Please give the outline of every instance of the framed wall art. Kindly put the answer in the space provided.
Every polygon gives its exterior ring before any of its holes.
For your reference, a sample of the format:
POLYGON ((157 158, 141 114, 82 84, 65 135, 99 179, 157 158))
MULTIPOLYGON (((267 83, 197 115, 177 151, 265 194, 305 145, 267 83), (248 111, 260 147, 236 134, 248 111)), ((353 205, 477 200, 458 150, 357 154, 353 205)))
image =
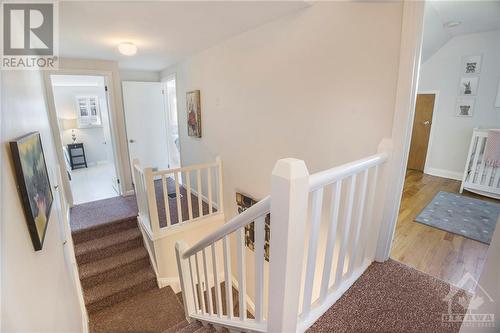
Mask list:
POLYGON ((18 187, 30 235, 35 251, 42 250, 49 218, 53 202, 53 195, 48 174, 40 134, 37 132, 33 132, 10 142, 18 187))
POLYGON ((201 138, 202 134, 201 119, 200 91, 201 90, 195 90, 186 93, 186 105, 187 115, 188 135, 196 137, 201 138))

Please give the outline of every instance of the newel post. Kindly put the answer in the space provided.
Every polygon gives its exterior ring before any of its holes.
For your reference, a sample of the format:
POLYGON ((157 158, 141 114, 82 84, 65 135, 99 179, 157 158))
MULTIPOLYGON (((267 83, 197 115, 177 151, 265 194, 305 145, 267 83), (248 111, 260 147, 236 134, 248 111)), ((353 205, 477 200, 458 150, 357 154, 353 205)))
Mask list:
POLYGON ((268 332, 296 332, 298 321, 298 315, 300 292, 300 287, 306 229, 307 210, 309 186, 309 174, 304 161, 290 158, 278 160, 273 170, 271 183, 270 264, 268 332))
POLYGON ((183 304, 186 318, 188 322, 191 322, 190 314, 196 312, 193 291, 190 284, 190 271, 189 266, 188 259, 183 259, 182 257, 184 253, 188 248, 187 244, 183 241, 178 241, 175 245, 175 249, 177 265, 179 277, 180 286, 182 293, 183 304))
POLYGON ((144 168, 144 173, 146 193, 149 215, 151 230, 154 236, 158 235, 159 229, 159 220, 156 199, 155 185, 154 182, 153 169, 149 167, 150 168, 144 168))

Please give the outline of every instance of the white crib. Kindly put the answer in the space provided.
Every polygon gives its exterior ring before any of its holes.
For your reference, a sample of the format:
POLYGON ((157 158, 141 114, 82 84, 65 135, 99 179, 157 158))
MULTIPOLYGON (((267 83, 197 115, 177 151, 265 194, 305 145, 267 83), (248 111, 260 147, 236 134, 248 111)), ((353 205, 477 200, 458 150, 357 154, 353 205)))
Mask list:
POLYGON ((500 176, 500 168, 485 165, 484 155, 489 129, 474 129, 469 150, 465 169, 461 185, 460 192, 461 194, 465 188, 465 190, 493 198, 500 199, 500 186, 499 182, 500 176))

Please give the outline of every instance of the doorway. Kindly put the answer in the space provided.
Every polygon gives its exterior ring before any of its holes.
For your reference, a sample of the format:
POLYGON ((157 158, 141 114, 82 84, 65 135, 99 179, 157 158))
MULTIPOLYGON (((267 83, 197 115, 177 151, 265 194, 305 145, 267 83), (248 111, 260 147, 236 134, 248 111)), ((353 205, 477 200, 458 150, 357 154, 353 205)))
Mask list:
POLYGON ((74 205, 105 199, 118 196, 120 192, 115 162, 115 154, 111 131, 110 116, 110 107, 106 81, 106 77, 97 75, 73 75, 51 74, 50 79, 60 139, 62 144, 61 149, 63 153, 66 173, 68 177, 74 205))

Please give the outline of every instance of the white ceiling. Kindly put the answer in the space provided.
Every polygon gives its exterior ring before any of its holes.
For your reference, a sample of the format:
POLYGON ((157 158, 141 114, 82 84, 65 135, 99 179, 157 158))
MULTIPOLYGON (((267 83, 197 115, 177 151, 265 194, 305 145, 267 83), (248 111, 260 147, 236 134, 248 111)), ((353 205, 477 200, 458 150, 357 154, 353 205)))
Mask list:
POLYGON ((424 33, 422 51, 422 61, 424 62, 452 38, 461 35, 496 30, 500 29, 500 1, 485 1, 476 0, 472 1, 431 1, 427 3, 425 10, 424 33), (459 26, 451 28, 444 27, 444 24, 451 21, 458 21, 462 23, 459 26))
POLYGON ((305 1, 256 1, 250 2, 238 1, 226 2, 204 1, 200 2, 162 1, 137 1, 133 2, 119 1, 77 1, 65 1, 60 3, 59 19, 60 23, 60 57, 114 60, 119 62, 120 68, 158 71, 213 45, 238 34, 308 6, 305 1), (125 40, 135 43, 138 47, 138 54, 129 58, 118 53, 117 45, 125 40))

